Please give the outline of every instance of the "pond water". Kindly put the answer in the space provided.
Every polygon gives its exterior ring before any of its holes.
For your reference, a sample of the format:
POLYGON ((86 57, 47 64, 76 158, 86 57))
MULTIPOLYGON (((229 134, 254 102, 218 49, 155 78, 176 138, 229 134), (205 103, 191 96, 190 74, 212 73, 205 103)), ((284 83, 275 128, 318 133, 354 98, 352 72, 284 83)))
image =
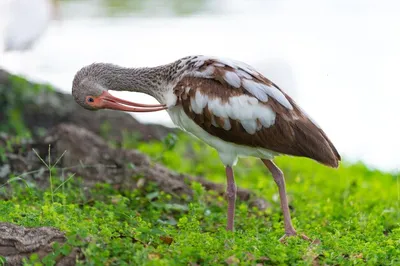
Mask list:
MULTIPOLYGON (((52 23, 33 49, 29 52, 0 54, 0 66, 14 72, 23 74, 36 80, 48 82, 69 93, 73 76, 78 69, 93 62, 110 62, 127 66, 151 66, 167 63, 187 55, 196 54, 214 55, 244 61, 254 66, 295 98, 298 102, 324 129, 345 158, 352 161, 361 160, 373 167, 397 172, 400 166, 398 152, 400 148, 399 132, 400 124, 400 87, 398 82, 400 55, 400 3, 396 1, 351 1, 343 0, 321 1, 263 1, 259 0, 181 1, 177 0, 127 1, 61 1, 61 19, 52 23)), ((161 123, 172 126, 167 113, 158 113, 133 115, 141 121, 161 123)), ((151 97, 135 93, 114 93, 136 101, 156 102, 151 97)), ((3 4, 1 17, 4 24, 7 15, 3 4)))

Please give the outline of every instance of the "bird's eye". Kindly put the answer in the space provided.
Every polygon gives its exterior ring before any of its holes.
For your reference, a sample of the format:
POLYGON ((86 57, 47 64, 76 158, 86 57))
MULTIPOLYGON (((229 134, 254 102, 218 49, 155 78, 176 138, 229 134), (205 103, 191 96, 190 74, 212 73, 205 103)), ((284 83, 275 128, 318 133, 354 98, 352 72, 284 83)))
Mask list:
POLYGON ((88 102, 94 102, 94 99, 91 97, 89 97, 88 100, 88 102))

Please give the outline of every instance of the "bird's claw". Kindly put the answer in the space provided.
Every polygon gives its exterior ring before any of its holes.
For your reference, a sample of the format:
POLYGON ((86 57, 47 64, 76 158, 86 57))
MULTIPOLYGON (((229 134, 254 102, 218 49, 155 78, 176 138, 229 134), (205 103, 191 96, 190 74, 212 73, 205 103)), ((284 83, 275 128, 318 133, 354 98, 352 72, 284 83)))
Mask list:
POLYGON ((280 242, 285 244, 286 243, 286 239, 290 237, 293 237, 298 236, 304 240, 311 242, 312 242, 312 239, 311 239, 307 236, 304 234, 297 234, 297 232, 295 231, 293 232, 286 232, 279 240, 280 242))

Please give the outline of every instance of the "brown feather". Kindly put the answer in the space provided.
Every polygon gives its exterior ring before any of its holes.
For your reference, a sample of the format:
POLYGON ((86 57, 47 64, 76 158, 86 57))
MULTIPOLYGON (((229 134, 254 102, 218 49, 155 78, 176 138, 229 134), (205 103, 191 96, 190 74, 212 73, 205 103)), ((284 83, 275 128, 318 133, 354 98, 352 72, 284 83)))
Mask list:
MULTIPOLYGON (((332 143, 323 131, 310 120, 290 97, 284 94, 292 105, 294 110, 289 110, 277 102, 273 97, 269 97, 268 101, 264 103, 258 102, 269 106, 276 114, 275 124, 268 128, 264 127, 252 134, 248 134, 239 121, 230 119, 231 129, 227 130, 223 129, 224 118, 214 116, 207 106, 203 109, 202 114, 196 114, 192 111, 190 100, 194 97, 197 91, 211 99, 219 98, 222 103, 228 102, 230 97, 244 95, 254 96, 246 90, 242 88, 234 88, 225 82, 222 82, 223 78, 210 79, 198 77, 184 77, 176 86, 176 88, 184 88, 188 86, 192 89, 187 93, 181 89, 174 90, 186 114, 208 133, 225 141, 247 146, 264 148, 278 153, 306 157, 313 159, 328 166, 337 167, 341 157, 332 143), (211 124, 211 120, 213 115, 218 127, 211 124)), ((269 85, 271 84, 279 89, 276 85, 260 75, 259 80, 269 85)), ((222 74, 222 70, 216 71, 218 76, 222 74)))

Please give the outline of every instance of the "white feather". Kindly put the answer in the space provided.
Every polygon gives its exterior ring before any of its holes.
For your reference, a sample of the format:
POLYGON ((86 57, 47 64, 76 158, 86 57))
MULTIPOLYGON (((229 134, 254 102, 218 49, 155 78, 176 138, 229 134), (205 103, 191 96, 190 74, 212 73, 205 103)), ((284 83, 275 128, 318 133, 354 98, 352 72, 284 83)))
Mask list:
POLYGON ((275 99, 282 105, 286 108, 290 110, 294 109, 293 108, 293 107, 290 103, 286 97, 280 90, 275 87, 272 86, 268 86, 264 84, 262 84, 263 89, 265 90, 267 94, 275 99))
POLYGON ((238 77, 245 78, 251 80, 253 77, 248 73, 244 71, 239 69, 240 70, 236 70, 236 73, 240 76, 238 77))
POLYGON ((192 110, 197 114, 202 114, 203 110, 197 103, 198 102, 194 99, 196 98, 192 98, 190 101, 192 110))
MULTIPOLYGON (((167 107, 171 107, 176 105, 177 100, 177 96, 176 95, 172 89, 168 90, 164 97, 164 99, 161 99, 161 102, 165 103, 167 107)), ((190 87, 188 87, 185 89, 189 88, 190 91, 190 87)))
POLYGON ((255 82, 252 80, 250 80, 244 79, 242 82, 243 87, 261 101, 266 102, 268 101, 268 96, 264 90, 262 88, 259 83, 255 82))
POLYGON ((264 98, 268 99, 268 96, 272 97, 280 103, 281 105, 290 110, 294 109, 286 97, 280 90, 273 86, 268 86, 268 85, 250 80, 245 79, 243 82, 243 87, 254 95, 259 99, 265 102, 264 98))
POLYGON ((218 62, 216 63, 221 63, 232 68, 237 69, 237 64, 234 63, 233 60, 228 59, 224 58, 210 58, 216 61, 218 62))
POLYGON ((230 122, 228 118, 225 118, 224 121, 224 127, 223 125, 224 130, 230 130, 231 129, 231 125, 230 122))
POLYGON ((207 105, 208 101, 208 97, 207 95, 203 95, 203 94, 199 92, 201 91, 196 91, 195 97, 195 101, 198 107, 202 109, 207 105))
POLYGON ((275 124, 276 114, 272 109, 268 108, 268 109, 263 111, 265 112, 261 115, 257 117, 261 123, 264 127, 268 128, 273 125, 275 124))
POLYGON ((224 80, 230 85, 236 88, 239 88, 241 85, 241 80, 237 74, 231 71, 226 71, 224 75, 224 80))
POLYGON ((250 121, 250 119, 248 120, 241 120, 241 124, 246 131, 246 132, 250 134, 254 134, 256 132, 257 126, 256 120, 252 119, 250 121))
POLYGON ((227 112, 229 108, 226 108, 226 105, 221 103, 220 99, 218 98, 207 101, 209 102, 208 103, 208 107, 211 112, 212 113, 216 116, 218 117, 227 118, 228 116, 227 112))

